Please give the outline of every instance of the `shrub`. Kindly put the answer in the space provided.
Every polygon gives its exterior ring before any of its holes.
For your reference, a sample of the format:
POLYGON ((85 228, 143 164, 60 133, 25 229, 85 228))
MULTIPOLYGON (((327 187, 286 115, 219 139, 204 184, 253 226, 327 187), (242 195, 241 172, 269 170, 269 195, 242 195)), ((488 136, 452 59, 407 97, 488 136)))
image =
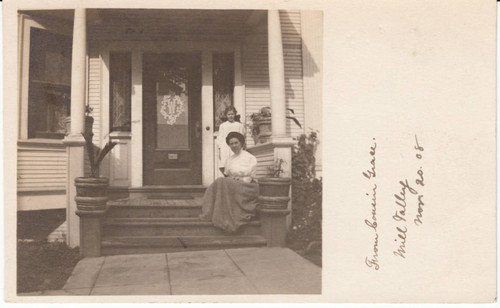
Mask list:
POLYGON ((322 179, 316 179, 315 166, 316 161, 314 154, 319 143, 316 130, 309 133, 299 136, 298 141, 292 152, 292 228, 288 235, 288 242, 292 249, 307 251, 315 244, 321 248, 322 232, 322 179))
POLYGON ((32 242, 18 241, 17 246, 17 291, 18 293, 48 290, 57 290, 62 288, 80 259, 79 252, 79 248, 69 248, 65 243, 59 242, 35 241, 32 242))

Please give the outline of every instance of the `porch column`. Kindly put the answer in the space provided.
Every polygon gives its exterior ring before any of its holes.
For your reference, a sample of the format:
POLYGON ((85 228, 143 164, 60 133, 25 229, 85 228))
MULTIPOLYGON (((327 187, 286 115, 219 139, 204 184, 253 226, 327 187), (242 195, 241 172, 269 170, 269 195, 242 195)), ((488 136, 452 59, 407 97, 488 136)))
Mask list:
POLYGON ((86 58, 87 54, 86 45, 86 12, 84 8, 76 8, 74 15, 73 44, 72 47, 72 64, 71 87, 71 135, 76 135, 81 136, 81 134, 84 130, 85 120, 84 116, 85 110, 86 64, 86 58))
POLYGON ((86 46, 86 10, 83 8, 76 8, 74 14, 73 42, 72 49, 71 94, 71 132, 63 141, 66 145, 68 149, 67 205, 66 222, 67 220, 67 244, 71 247, 75 247, 80 245, 80 225, 79 217, 76 215, 77 207, 75 200, 76 192, 74 178, 84 176, 84 139, 81 134, 84 130, 84 126, 85 120, 84 115, 85 109, 86 65, 86 57, 87 53, 86 46))
MULTIPOLYGON (((294 144, 293 140, 286 132, 286 107, 285 84, 284 57, 283 52, 282 37, 279 10, 268 10, 268 57, 270 88, 271 106, 272 134, 271 139, 274 161, 281 159, 285 161, 281 177, 291 177, 291 148, 294 144)), ((291 224, 291 202, 289 202, 286 209, 275 209, 267 208, 262 205, 260 212, 261 214, 263 233, 267 237, 269 246, 284 246, 285 244, 287 230, 291 224)))
POLYGON ((286 136, 286 118, 285 95, 285 86, 284 63, 280 21, 279 10, 268 10, 268 58, 269 68, 270 90, 271 102, 272 124, 272 137, 282 137, 286 136))
POLYGON ((131 166, 131 187, 139 187, 143 186, 143 124, 143 103, 142 99, 143 93, 143 79, 142 81, 143 67, 142 65, 143 61, 143 53, 141 49, 134 49, 132 52, 132 81, 131 116, 131 159, 132 163, 131 166))
MULTIPOLYGON (((271 140, 274 147, 274 160, 282 158, 285 162, 282 177, 291 177, 291 149, 294 143, 292 137, 286 135, 286 107, 285 84, 284 57, 283 52, 281 28, 279 10, 268 10, 268 52, 269 74, 271 102, 272 130, 271 140)), ((290 217, 289 219, 288 226, 290 223, 290 217)))

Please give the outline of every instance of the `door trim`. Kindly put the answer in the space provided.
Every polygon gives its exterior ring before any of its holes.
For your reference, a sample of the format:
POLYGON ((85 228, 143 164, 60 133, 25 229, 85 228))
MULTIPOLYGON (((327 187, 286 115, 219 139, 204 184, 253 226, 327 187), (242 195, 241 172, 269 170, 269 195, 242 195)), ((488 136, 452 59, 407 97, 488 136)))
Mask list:
POLYGON ((214 181, 214 147, 213 132, 214 134, 213 125, 213 99, 212 56, 212 50, 202 50, 202 86, 201 101, 202 123, 202 185, 207 186, 214 181))
MULTIPOLYGON (((167 41, 157 42, 143 42, 139 43, 132 41, 121 41, 117 42, 105 42, 101 47, 102 59, 108 59, 110 52, 132 52, 132 104, 131 117, 132 121, 130 151, 132 164, 131 169, 131 187, 143 187, 143 144, 142 83, 142 61, 143 53, 154 52, 160 53, 202 51, 202 93, 201 97, 202 115, 202 185, 209 186, 214 180, 214 151, 213 128, 213 99, 212 66, 211 55, 215 52, 233 52, 235 60, 234 104, 242 118, 242 123, 245 118, 245 90, 242 71, 242 55, 240 43, 224 43, 203 41, 195 42, 171 42, 167 41), (206 126, 210 126, 210 131, 206 130, 206 126)), ((104 64, 102 72, 103 76, 102 80, 109 82, 109 71, 104 64)), ((109 92, 108 97, 103 94, 102 102, 109 110, 109 92)), ((103 134, 109 133, 103 130, 103 134)))
MULTIPOLYGON (((143 166, 144 184, 156 186, 189 185, 202 185, 202 163, 201 104, 201 82, 202 54, 198 51, 187 51, 189 52, 161 53, 143 53, 143 60, 143 91, 143 166), (179 71, 181 77, 178 81, 186 85, 184 99, 180 98, 186 103, 186 109, 182 113, 181 121, 182 126, 168 125, 176 123, 167 121, 166 115, 159 114, 159 101, 165 98, 163 95, 169 94, 169 83, 165 81, 164 76, 177 76, 169 74, 170 70, 179 71), (186 138, 179 139, 179 144, 173 145, 168 139, 181 136, 174 131, 181 128, 186 138), (166 135, 161 134, 162 130, 166 135)), ((176 96, 181 94, 176 92, 176 96)))

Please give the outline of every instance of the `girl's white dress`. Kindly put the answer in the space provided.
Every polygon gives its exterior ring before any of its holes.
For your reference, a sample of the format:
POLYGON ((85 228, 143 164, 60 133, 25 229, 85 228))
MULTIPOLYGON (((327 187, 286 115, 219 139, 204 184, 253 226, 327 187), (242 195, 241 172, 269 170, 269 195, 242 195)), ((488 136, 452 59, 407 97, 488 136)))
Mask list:
POLYGON ((234 121, 234 122, 225 121, 219 126, 219 130, 218 135, 216 141, 217 146, 219 150, 218 161, 218 167, 220 168, 225 166, 226 161, 233 153, 228 145, 227 146, 226 139, 227 135, 231 132, 238 132, 245 136, 245 131, 244 126, 242 123, 234 121))

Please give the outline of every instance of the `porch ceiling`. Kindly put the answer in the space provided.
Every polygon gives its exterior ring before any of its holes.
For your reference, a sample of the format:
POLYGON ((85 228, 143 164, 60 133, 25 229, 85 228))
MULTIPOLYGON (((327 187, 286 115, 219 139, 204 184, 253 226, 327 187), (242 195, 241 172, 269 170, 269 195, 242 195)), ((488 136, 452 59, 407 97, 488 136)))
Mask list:
POLYGON ((261 22, 265 19, 265 11, 239 10, 189 10, 125 9, 100 9, 95 12, 92 20, 89 20, 88 33, 89 40, 99 41, 122 40, 174 40, 220 40, 235 39, 241 36, 253 28, 255 18, 261 22))
MULTIPOLYGON (((189 40, 232 40, 241 38, 245 34, 251 32, 257 27, 267 22, 265 10, 207 10, 185 9, 87 9, 87 37, 89 41, 125 41, 170 40, 170 41, 189 40)), ((64 24, 73 25, 74 10, 30 10, 19 12, 29 15, 40 22, 51 21, 57 21, 64 24)))

